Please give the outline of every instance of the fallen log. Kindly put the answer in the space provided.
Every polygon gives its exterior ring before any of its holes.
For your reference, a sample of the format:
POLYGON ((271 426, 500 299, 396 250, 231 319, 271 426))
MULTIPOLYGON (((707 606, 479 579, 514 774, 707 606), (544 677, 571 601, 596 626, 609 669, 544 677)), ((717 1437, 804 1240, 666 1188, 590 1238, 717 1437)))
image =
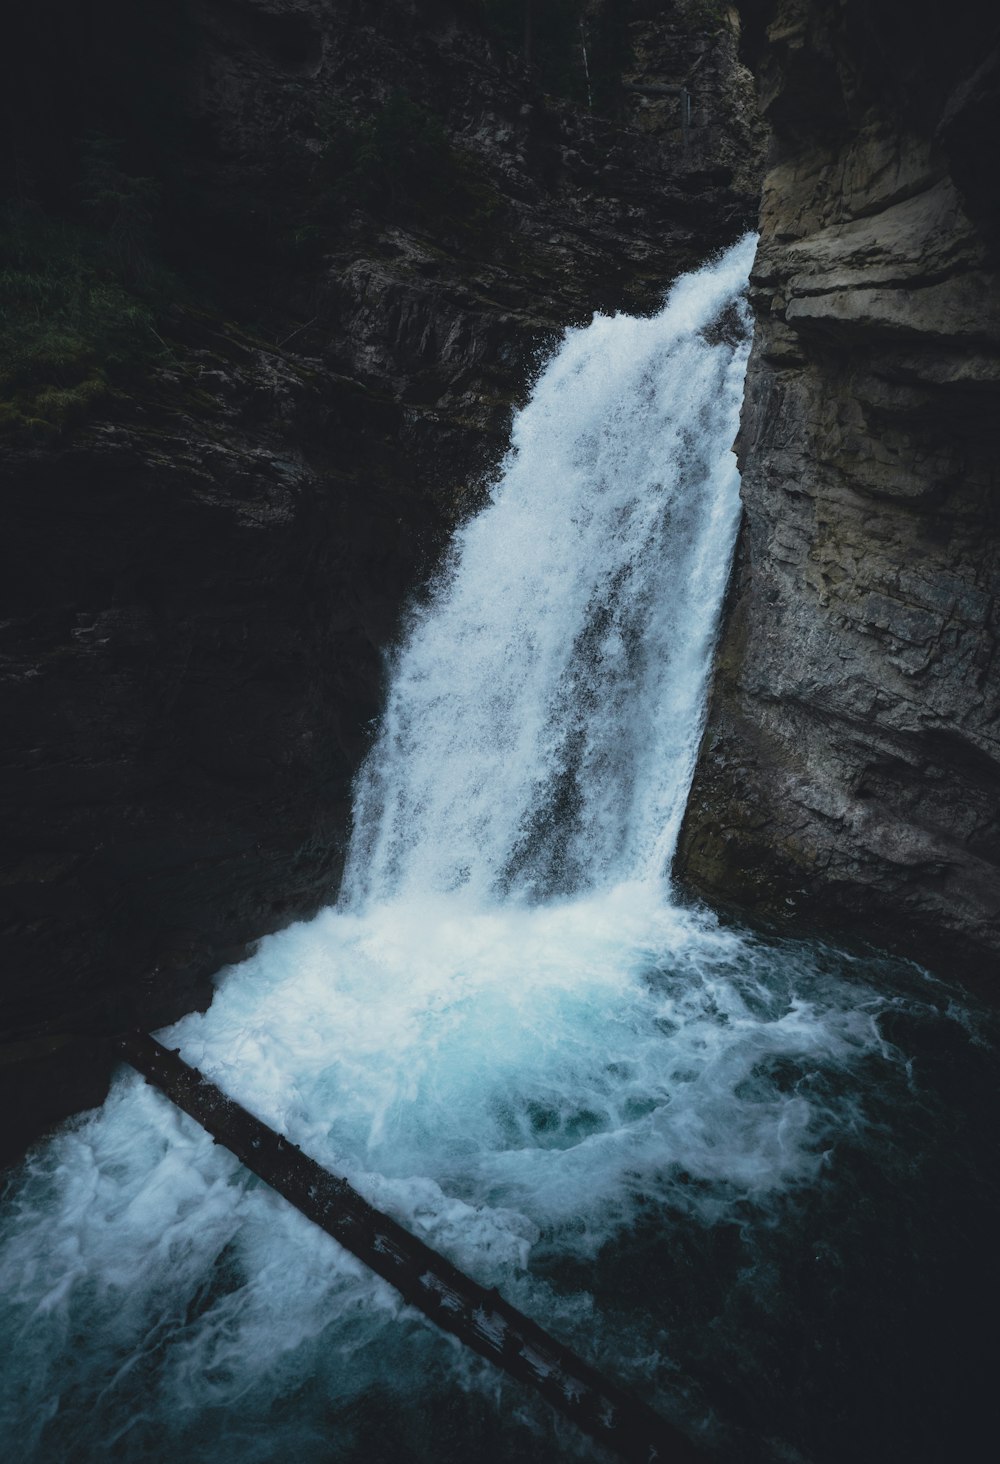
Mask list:
POLYGON ((598 1372, 500 1297, 498 1291, 485 1289, 389 1217, 375 1209, 343 1179, 328 1172, 298 1148, 241 1107, 195 1069, 150 1036, 138 1032, 119 1041, 122 1057, 259 1177, 400 1292, 406 1302, 513 1377, 534 1387, 552 1406, 601 1443, 635 1464, 696 1464, 704 1458, 685 1437, 647 1406, 598 1372))

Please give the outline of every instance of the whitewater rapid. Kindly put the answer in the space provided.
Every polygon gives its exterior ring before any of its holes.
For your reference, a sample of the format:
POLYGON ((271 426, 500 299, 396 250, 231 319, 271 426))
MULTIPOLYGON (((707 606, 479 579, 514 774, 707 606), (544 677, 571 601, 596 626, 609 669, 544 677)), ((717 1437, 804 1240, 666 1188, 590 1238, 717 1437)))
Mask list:
MULTIPOLYGON (((759 941, 675 903, 668 875, 701 730, 710 658, 740 510, 734 441, 749 339, 744 292, 755 243, 751 237, 676 285, 657 316, 603 318, 570 333, 540 375, 486 508, 460 530, 447 563, 410 621, 393 661, 385 716, 357 786, 351 851, 339 906, 263 942, 253 958, 221 975, 211 1009, 178 1022, 163 1038, 237 1099, 458 1263, 655 1401, 710 1445, 726 1428, 679 1323, 658 1310, 640 1277, 663 1273, 663 1237, 743 1231, 758 1248, 735 1275, 732 1296, 767 1268, 781 1203, 822 1186, 837 1148, 871 1128, 856 1076, 876 1066, 890 1086, 908 1083, 906 1061, 878 1025, 892 1001, 879 987, 877 963, 809 945, 759 941)), ((0 1234, 1 1325, 8 1350, 0 1384, 0 1430, 25 1462, 365 1460, 590 1457, 590 1446, 430 1326, 133 1074, 121 1072, 105 1105, 37 1148, 5 1203, 0 1234)))

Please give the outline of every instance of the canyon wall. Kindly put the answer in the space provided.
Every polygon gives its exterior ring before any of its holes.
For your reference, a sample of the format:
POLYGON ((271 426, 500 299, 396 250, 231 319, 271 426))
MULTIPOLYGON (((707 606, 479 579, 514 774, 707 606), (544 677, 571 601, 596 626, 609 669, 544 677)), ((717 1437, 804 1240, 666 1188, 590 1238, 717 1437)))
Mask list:
POLYGON ((778 0, 742 5, 746 40, 773 140, 765 181, 752 293, 756 331, 739 442, 745 515, 717 663, 714 690, 677 865, 686 886, 713 901, 773 919, 866 936, 972 982, 989 982, 1000 946, 1000 811, 998 452, 1000 433, 1000 300, 996 155, 1000 116, 996 18, 983 7, 959 4, 933 20, 894 0, 778 0))
POLYGON ((335 897, 348 830, 351 782, 380 706, 384 652, 398 632, 401 607, 502 452, 511 413, 557 331, 598 309, 654 309, 672 278, 753 225, 760 135, 751 78, 738 61, 733 14, 701 0, 587 6, 588 80, 575 35, 539 26, 533 70, 503 30, 518 7, 464 0, 155 0, 39 1, 5 20, 4 309, 0 359, 0 459, 5 505, 0 672, 3 688, 0 1105, 7 1153, 59 1116, 102 1097, 115 1032, 165 1023, 209 998, 211 974, 265 933, 316 910, 335 897), (691 75, 694 109, 686 148, 672 87, 691 75))

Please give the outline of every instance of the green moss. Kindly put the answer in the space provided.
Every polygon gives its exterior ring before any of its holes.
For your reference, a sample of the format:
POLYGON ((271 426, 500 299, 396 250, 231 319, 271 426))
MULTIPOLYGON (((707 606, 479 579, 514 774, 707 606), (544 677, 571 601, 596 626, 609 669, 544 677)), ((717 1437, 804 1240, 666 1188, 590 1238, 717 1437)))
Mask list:
MULTIPOLYGON (((104 231, 50 217, 36 206, 10 205, 0 211, 0 425, 8 430, 53 433, 81 420, 115 385, 144 372, 168 351, 156 328, 157 310, 169 292, 170 279, 152 263, 141 244, 134 203, 126 194, 127 216, 119 228, 112 221, 104 231)), ((114 207, 105 199, 102 208, 114 207)))

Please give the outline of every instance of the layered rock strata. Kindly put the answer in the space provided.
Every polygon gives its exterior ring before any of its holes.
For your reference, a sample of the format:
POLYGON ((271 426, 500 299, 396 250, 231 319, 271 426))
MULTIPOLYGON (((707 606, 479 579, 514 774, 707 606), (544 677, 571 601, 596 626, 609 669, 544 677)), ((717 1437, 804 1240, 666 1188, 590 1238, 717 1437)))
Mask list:
POLYGON ((1000 678, 996 649, 1000 626, 997 468, 1000 433, 1000 292, 994 159, 1000 94, 994 20, 960 6, 948 22, 916 27, 908 6, 826 0, 780 0, 744 7, 773 146, 765 182, 752 294, 757 324, 739 442, 745 515, 719 652, 715 685, 679 856, 681 877, 699 894, 762 914, 861 933, 975 982, 989 976, 1000 948, 1000 678))

